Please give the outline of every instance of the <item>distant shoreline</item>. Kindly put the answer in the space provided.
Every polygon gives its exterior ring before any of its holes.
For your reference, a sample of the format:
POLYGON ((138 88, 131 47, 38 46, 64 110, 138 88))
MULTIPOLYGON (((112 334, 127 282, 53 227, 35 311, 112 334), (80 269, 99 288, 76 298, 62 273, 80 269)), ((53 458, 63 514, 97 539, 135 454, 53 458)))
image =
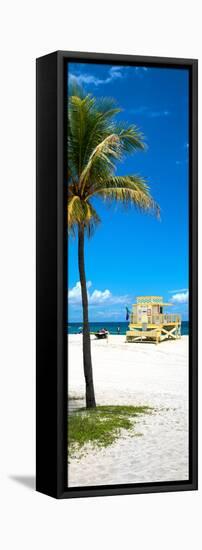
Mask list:
MULTIPOLYGON (((125 335, 128 328, 129 322, 127 321, 111 321, 113 322, 105 321, 100 321, 98 322, 91 322, 89 323, 91 332, 95 332, 103 328, 106 328, 109 332, 110 334, 115 335, 125 335), (117 331, 119 327, 120 331, 117 331)), ((67 334, 78 334, 82 329, 82 322, 68 322, 66 329, 67 334)), ((182 335, 189 335, 189 321, 182 321, 181 329, 182 335)))

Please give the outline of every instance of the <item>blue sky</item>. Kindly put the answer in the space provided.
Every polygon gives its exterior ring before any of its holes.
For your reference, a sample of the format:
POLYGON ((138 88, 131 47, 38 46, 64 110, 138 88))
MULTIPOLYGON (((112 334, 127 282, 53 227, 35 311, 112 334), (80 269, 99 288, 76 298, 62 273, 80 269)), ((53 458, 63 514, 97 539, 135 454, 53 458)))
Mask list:
MULTIPOLYGON (((117 167, 116 175, 138 174, 146 177, 153 196, 161 207, 161 222, 152 216, 138 213, 132 206, 127 212, 117 205, 108 207, 99 200, 95 203, 102 222, 91 239, 86 241, 86 273, 88 284, 90 321, 125 321, 125 306, 130 307, 137 295, 161 295, 174 305, 166 311, 180 312, 184 320, 188 319, 188 156, 189 149, 188 114, 188 69, 134 67, 73 63, 69 67, 69 79, 77 79, 87 92, 99 97, 114 97, 122 111, 118 116, 122 120, 137 125, 144 135, 148 147, 146 152, 139 152, 126 157, 117 167)), ((77 253, 77 239, 69 238, 69 266, 68 275, 69 297, 69 320, 80 322, 82 318, 77 253)))

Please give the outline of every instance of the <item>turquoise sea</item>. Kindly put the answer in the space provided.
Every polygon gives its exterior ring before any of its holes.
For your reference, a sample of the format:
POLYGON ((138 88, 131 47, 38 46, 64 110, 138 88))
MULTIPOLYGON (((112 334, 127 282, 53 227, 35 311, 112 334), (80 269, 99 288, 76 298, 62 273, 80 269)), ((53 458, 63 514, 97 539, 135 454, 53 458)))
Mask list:
MULTIPOLYGON (((91 332, 95 332, 100 330, 103 328, 107 329, 110 333, 111 334, 115 335, 116 334, 124 335, 128 329, 128 322, 109 322, 106 321, 102 322, 90 322, 90 330, 91 332), (120 331, 117 330, 120 329, 120 331)), ((70 334, 78 334, 82 329, 82 323, 72 322, 67 324, 67 333, 70 334)), ((182 321, 182 324, 181 329, 182 335, 188 335, 189 333, 189 322, 187 321, 182 321)))

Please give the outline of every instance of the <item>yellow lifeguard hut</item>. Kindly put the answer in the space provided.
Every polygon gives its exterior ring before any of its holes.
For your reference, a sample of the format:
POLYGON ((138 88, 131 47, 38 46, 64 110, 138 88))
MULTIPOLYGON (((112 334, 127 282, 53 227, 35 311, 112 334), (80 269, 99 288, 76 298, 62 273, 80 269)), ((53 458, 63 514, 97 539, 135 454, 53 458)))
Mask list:
POLYGON ((170 314, 164 313, 164 307, 174 305, 171 303, 163 303, 163 298, 160 296, 138 296, 130 314, 130 318, 129 329, 126 333, 126 342, 155 341, 156 344, 166 339, 177 339, 181 337, 181 316, 178 314, 170 314))

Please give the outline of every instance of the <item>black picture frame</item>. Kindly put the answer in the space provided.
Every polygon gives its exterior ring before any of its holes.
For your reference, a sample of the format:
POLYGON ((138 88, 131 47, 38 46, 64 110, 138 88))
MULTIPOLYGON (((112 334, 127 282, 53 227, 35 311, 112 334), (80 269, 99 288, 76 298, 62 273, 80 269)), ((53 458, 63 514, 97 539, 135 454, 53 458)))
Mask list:
POLYGON ((37 146, 36 179, 37 230, 36 238, 37 252, 36 286, 37 294, 36 337, 37 341, 36 358, 36 490, 56 498, 66 498, 175 491, 196 490, 198 486, 198 404, 197 335, 198 325, 197 244, 198 230, 197 225, 198 145, 198 61, 194 59, 184 59, 92 53, 58 51, 37 59, 36 66, 36 98, 37 102, 36 125, 37 146), (190 292, 189 305, 191 330, 189 352, 189 480, 178 482, 162 482, 127 485, 66 488, 67 441, 67 355, 66 332, 67 268, 66 204, 66 188, 65 181, 67 136, 66 117, 66 90, 65 67, 68 62, 77 61, 129 65, 145 65, 159 67, 188 68, 190 89, 189 114, 190 121, 189 206, 189 251, 190 269, 189 284, 190 292))

